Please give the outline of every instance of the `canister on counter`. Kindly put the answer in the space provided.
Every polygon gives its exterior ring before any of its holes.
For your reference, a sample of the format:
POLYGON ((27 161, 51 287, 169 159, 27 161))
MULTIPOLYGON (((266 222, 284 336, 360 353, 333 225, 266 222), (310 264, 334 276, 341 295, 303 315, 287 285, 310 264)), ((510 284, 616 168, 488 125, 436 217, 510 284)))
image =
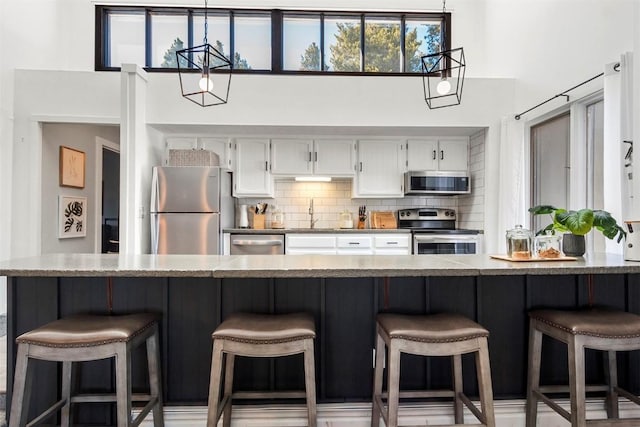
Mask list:
POLYGON ((529 259, 532 255, 532 248, 533 238, 532 233, 529 229, 524 229, 522 225, 516 225, 515 228, 506 232, 506 237, 507 255, 514 259, 529 259))

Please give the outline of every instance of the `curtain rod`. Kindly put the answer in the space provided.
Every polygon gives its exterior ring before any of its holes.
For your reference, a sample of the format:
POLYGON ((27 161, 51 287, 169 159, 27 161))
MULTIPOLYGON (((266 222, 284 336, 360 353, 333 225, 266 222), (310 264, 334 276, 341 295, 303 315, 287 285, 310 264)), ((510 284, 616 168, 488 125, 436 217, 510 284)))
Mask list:
MULTIPOLYGON (((566 93, 571 91, 604 75, 604 72, 599 74, 576 85, 538 104, 521 113, 515 115, 515 120, 520 120, 521 116, 549 102, 557 98, 562 96, 566 97, 566 102, 569 102, 569 97, 566 93)), ((616 63, 613 68, 618 73, 620 68, 620 63, 616 63)))

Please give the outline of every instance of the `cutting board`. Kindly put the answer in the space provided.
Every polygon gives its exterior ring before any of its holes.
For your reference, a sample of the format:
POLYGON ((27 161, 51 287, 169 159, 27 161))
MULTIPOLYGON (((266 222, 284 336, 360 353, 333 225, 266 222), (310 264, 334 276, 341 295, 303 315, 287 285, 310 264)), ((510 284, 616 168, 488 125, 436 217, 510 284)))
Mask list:
POLYGON ((372 229, 397 229, 397 222, 395 214, 391 211, 371 211, 370 225, 372 229))

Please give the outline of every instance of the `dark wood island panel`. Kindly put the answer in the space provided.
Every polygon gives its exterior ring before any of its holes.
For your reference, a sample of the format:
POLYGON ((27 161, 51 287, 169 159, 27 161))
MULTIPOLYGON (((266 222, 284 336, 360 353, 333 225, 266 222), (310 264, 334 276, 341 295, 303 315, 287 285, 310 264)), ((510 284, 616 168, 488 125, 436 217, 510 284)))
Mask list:
MULTIPOLYGON (((640 274, 512 274, 506 275, 413 276, 409 277, 216 278, 208 277, 112 277, 112 313, 151 311, 162 313, 161 339, 165 401, 167 405, 206 405, 211 353, 211 332, 230 313, 240 311, 271 313, 306 311, 313 313, 318 333, 316 344, 318 402, 367 401, 371 399, 375 314, 381 310, 409 313, 458 312, 476 320, 488 329, 494 393, 496 399, 524 398, 526 382, 527 309, 540 306, 566 308, 587 305, 591 299, 595 304, 610 306, 640 314, 640 274)), ((105 277, 58 277, 14 276, 9 278, 8 357, 8 382, 12 380, 15 358, 14 338, 21 333, 60 317, 76 313, 105 313, 109 311, 109 280, 105 277)), ((302 357, 292 356, 288 358, 238 361, 235 382, 242 389, 279 389, 302 388, 302 357)), ((402 388, 416 388, 449 385, 449 360, 408 356, 402 359, 402 388)), ((41 362, 34 374, 33 413, 46 408, 56 398, 59 372, 52 364, 41 362)), ((107 391, 112 389, 111 361, 91 362, 82 368, 80 386, 107 391)), ((561 346, 548 343, 542 377, 548 384, 566 381, 566 351, 561 346)), ((636 394, 640 394, 640 356, 635 352, 619 355, 620 383, 636 394)), ((111 424, 113 413, 109 404, 81 409, 78 422, 89 425, 111 424)), ((600 357, 590 351, 587 360, 587 380, 603 381, 600 357)), ((147 380, 144 365, 144 354, 139 353, 134 361, 134 389, 144 389, 147 380)), ((475 371, 471 358, 465 358, 465 382, 469 395, 476 396, 475 371)), ((13 385, 8 384, 8 398, 13 385)))

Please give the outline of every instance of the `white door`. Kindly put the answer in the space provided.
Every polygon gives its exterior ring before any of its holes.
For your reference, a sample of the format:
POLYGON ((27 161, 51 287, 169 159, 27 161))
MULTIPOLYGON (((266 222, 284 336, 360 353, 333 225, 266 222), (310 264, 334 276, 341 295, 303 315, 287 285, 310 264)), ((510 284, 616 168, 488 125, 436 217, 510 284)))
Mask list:
POLYGON ((353 176, 355 173, 355 141, 351 140, 316 140, 314 146, 314 154, 315 172, 316 174, 336 176, 353 176))
POLYGON ((439 150, 438 154, 439 166, 438 164, 439 170, 452 171, 468 171, 468 138, 461 138, 459 139, 449 139, 439 140, 439 150))
POLYGON ((269 143, 268 139, 237 139, 235 142, 236 155, 235 156, 236 163, 234 177, 234 187, 233 195, 237 197, 272 197, 272 177, 269 171, 269 143))
POLYGON ((271 173, 275 175, 310 175, 313 171, 313 141, 305 139, 271 139, 271 173))
POLYGON ((358 168, 355 183, 354 197, 403 197, 403 164, 404 142, 396 140, 359 140, 358 145, 358 168))
POLYGON ((438 141, 434 137, 434 139, 407 140, 407 170, 411 171, 438 170, 438 141))

